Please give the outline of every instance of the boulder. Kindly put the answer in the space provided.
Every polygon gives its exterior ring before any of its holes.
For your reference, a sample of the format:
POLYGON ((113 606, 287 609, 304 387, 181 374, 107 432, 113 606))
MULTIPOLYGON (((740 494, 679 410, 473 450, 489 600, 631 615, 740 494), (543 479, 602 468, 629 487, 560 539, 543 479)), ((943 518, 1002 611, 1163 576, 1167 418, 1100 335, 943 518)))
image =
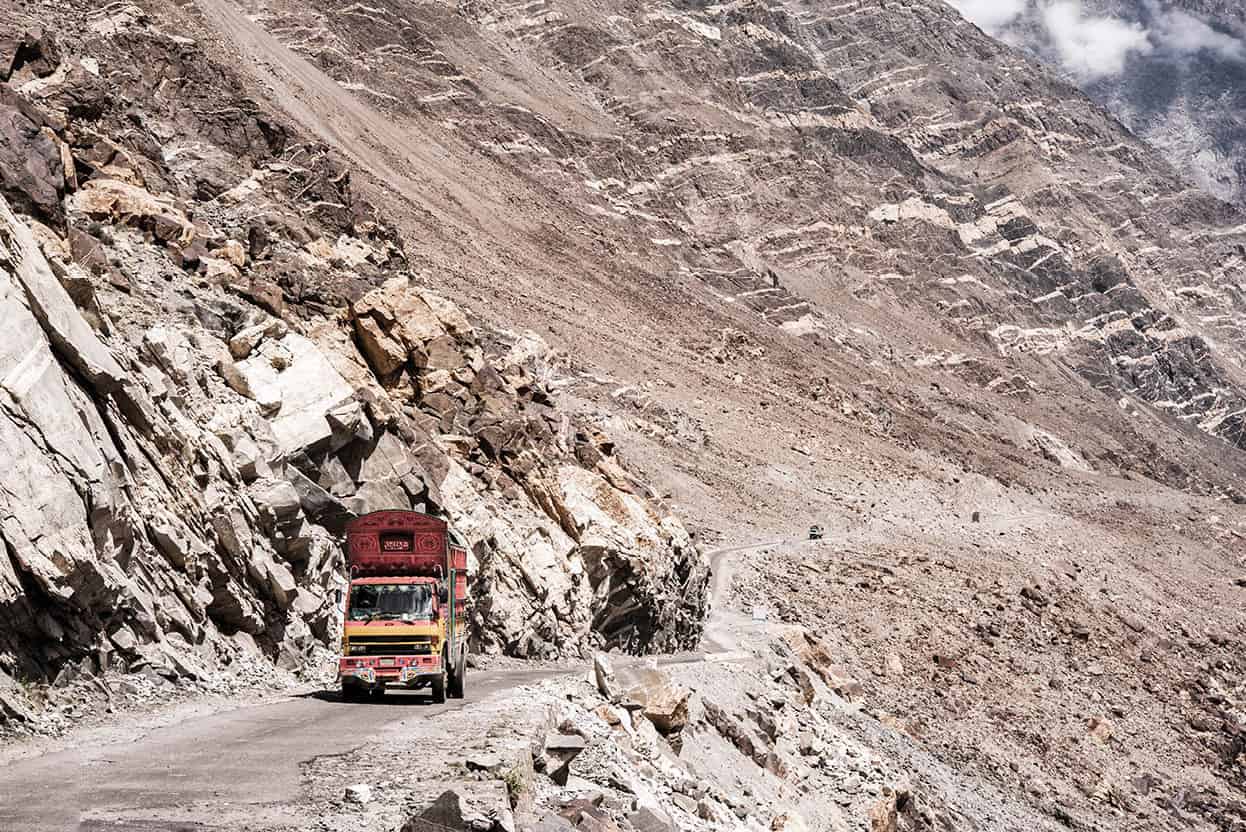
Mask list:
POLYGON ((438 316, 405 278, 394 278, 368 293, 352 305, 352 317, 356 322, 357 333, 362 319, 370 319, 375 327, 372 331, 383 333, 386 337, 400 346, 404 359, 415 350, 422 350, 425 344, 447 334, 438 316))
POLYGON ((433 371, 440 370, 453 371, 466 365, 467 359, 454 339, 446 334, 434 338, 424 344, 422 349, 415 349, 412 353, 412 360, 415 365, 427 371, 433 371))
POLYGON ((11 31, 0 37, 0 81, 8 82, 12 75, 27 66, 36 77, 43 78, 53 74, 62 61, 62 54, 53 33, 38 29, 17 33, 11 31))
POLYGON ((171 564, 184 571, 192 561, 190 539, 181 531, 169 523, 148 523, 148 534, 151 540, 171 564))
POLYGON ((352 516, 342 502, 296 468, 287 464, 284 475, 296 493, 303 512, 308 519, 336 534, 344 534, 346 524, 352 516))
POLYGON ((298 591, 297 583, 288 567, 272 559, 265 562, 267 587, 272 598, 283 611, 290 608, 294 602, 298 591))
POLYGON ((68 239, 70 254, 74 262, 96 275, 102 275, 112 271, 112 267, 101 242, 90 234, 76 227, 71 226, 68 231, 68 239))
POLYGON ((32 721, 34 717, 32 709, 23 696, 16 682, 2 670, 0 670, 0 725, 10 722, 27 722, 32 721))
POLYGON ((410 818, 400 832, 429 832, 433 830, 461 830, 465 828, 461 800, 457 792, 447 789, 417 816, 410 818))
POLYGON ((688 719, 688 702, 691 691, 674 683, 658 670, 643 670, 627 681, 626 697, 639 705, 644 716, 664 735, 678 733, 686 726, 688 719))
POLYGON ((332 432, 332 438, 330 449, 335 451, 353 442, 370 442, 374 435, 372 425, 359 401, 349 400, 328 411, 326 417, 332 432))
POLYGON ((278 527, 289 523, 297 519, 301 510, 301 501, 299 491, 289 482, 282 479, 260 479, 251 485, 249 492, 260 513, 261 522, 270 533, 278 527))
POLYGON ((355 317, 354 322, 355 332, 364 355, 379 380, 386 385, 391 384, 407 361, 407 350, 398 340, 390 336, 373 317, 355 317))
POLYGON ((22 210, 44 217, 59 225, 63 219, 61 200, 73 169, 67 173, 63 143, 48 127, 41 112, 8 86, 0 86, 0 190, 22 210))
POLYGON ((372 791, 370 786, 366 784, 357 784, 346 787, 344 794, 344 799, 347 803, 364 804, 371 802, 372 798, 372 791))
POLYGON ((354 397, 354 392, 318 347, 306 337, 289 331, 285 336, 268 342, 282 349, 287 366, 277 369, 268 355, 255 354, 236 364, 240 377, 257 402, 280 403, 280 410, 272 420, 272 429, 281 451, 287 454, 323 446, 333 438, 333 427, 328 418, 329 414, 354 397))
POLYGON ((195 240, 196 229, 171 197, 154 195, 140 187, 117 179, 94 179, 87 182, 68 199, 70 211, 101 219, 108 219, 152 232, 159 239, 185 248, 195 240))
POLYGON ((567 785, 570 764, 588 745, 583 737, 573 734, 552 733, 546 736, 543 747, 541 763, 544 771, 556 784, 563 786, 567 785))
POLYGON ((593 675, 596 686, 600 694, 608 700, 613 700, 615 696, 614 686, 615 682, 614 672, 608 658, 604 653, 599 652, 594 654, 593 661, 593 675))
POLYGON ((226 506, 222 505, 217 507, 212 516, 212 526, 220 546, 236 560, 242 562, 246 561, 253 547, 253 536, 251 527, 241 509, 236 506, 226 506))
POLYGON ((194 348, 179 330, 158 325, 146 331, 143 337, 143 345, 145 350, 170 377, 179 384, 187 384, 193 376, 195 366, 194 361, 194 348))
POLYGON ((261 414, 266 417, 271 417, 277 414, 281 409, 283 402, 281 389, 276 381, 276 372, 269 366, 259 363, 248 368, 250 372, 243 372, 238 364, 225 358, 221 358, 216 365, 217 372, 231 389, 240 395, 255 402, 261 414))
POLYGON ((240 270, 246 266, 247 258, 247 254, 246 250, 240 242, 231 239, 226 241, 223 245, 210 251, 211 256, 227 262, 240 270))
POLYGON ((433 313, 441 325, 448 333, 461 342, 468 342, 476 340, 476 334, 463 310, 455 303, 426 290, 420 290, 418 294, 420 298, 433 313))
POLYGON ((266 338, 283 338, 288 331, 288 326, 279 319, 272 319, 241 330, 232 337, 229 342, 229 352, 235 360, 242 360, 248 357, 255 348, 266 338))

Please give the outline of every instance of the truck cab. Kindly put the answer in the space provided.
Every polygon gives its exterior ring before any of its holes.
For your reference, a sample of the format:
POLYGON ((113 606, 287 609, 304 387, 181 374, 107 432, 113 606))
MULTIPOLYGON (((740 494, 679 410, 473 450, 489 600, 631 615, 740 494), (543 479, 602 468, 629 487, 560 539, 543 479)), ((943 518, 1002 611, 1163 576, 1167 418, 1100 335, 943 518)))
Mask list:
POLYGON ((445 702, 446 695, 463 696, 466 662, 467 571, 465 543, 439 518, 407 510, 371 513, 352 522, 347 528, 347 553, 352 575, 346 597, 339 675, 344 699, 356 699, 368 694, 379 696, 390 686, 429 690, 435 702, 445 702))

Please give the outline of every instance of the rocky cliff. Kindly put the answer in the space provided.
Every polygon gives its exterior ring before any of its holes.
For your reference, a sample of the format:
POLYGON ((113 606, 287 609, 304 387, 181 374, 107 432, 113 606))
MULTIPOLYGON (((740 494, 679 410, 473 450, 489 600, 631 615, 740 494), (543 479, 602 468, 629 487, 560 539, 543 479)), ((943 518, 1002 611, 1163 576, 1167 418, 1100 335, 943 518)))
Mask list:
POLYGON ((1246 18, 1240 4, 1206 0, 1100 0, 1034 3, 1026 0, 989 4, 952 0, 966 17, 987 31, 1043 59, 1106 107, 1134 133, 1163 152, 1181 173, 1210 194, 1241 206, 1246 204, 1246 168, 1241 161, 1246 133, 1246 101, 1241 94, 1246 77, 1246 18))
POLYGON ((474 649, 524 656, 569 656, 601 643, 639 651, 694 643, 704 612, 708 567, 681 524, 627 468, 606 436, 553 406, 551 351, 537 335, 490 328, 435 292, 436 277, 412 266, 390 228, 351 190, 350 175, 320 147, 242 97, 220 106, 229 78, 188 40, 159 30, 136 7, 116 7, 90 24, 104 51, 76 52, 32 26, 4 44, 9 83, 2 87, 0 134, 4 197, 0 198, 0 316, 5 334, 0 359, 0 443, 6 464, 0 494, 0 672, 35 679, 84 670, 147 667, 165 676, 199 678, 244 653, 261 653, 291 668, 334 637, 343 525, 351 516, 396 505, 444 513, 472 543, 476 604, 472 620, 474 649), (144 72, 125 84, 112 68, 138 66, 144 72))

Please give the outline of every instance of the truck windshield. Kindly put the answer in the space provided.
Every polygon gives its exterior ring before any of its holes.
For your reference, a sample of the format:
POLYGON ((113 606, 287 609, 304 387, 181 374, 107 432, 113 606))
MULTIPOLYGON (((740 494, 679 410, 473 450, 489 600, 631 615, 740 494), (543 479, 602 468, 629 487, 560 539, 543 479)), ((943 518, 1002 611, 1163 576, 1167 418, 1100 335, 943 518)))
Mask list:
POLYGON ((379 619, 402 620, 432 620, 434 611, 432 587, 426 584, 360 584, 351 588, 348 620, 357 621, 379 619))

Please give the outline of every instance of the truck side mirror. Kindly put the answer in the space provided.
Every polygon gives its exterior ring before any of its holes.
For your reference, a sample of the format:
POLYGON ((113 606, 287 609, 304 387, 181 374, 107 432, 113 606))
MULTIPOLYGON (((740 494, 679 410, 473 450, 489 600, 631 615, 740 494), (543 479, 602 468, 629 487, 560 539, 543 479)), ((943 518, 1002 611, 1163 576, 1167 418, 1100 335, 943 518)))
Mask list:
POLYGON ((448 589, 445 582, 438 583, 437 594, 438 600, 440 604, 446 604, 448 600, 448 589))
POLYGON ((340 588, 335 590, 335 603, 338 607, 342 605, 343 597, 343 593, 340 588))

